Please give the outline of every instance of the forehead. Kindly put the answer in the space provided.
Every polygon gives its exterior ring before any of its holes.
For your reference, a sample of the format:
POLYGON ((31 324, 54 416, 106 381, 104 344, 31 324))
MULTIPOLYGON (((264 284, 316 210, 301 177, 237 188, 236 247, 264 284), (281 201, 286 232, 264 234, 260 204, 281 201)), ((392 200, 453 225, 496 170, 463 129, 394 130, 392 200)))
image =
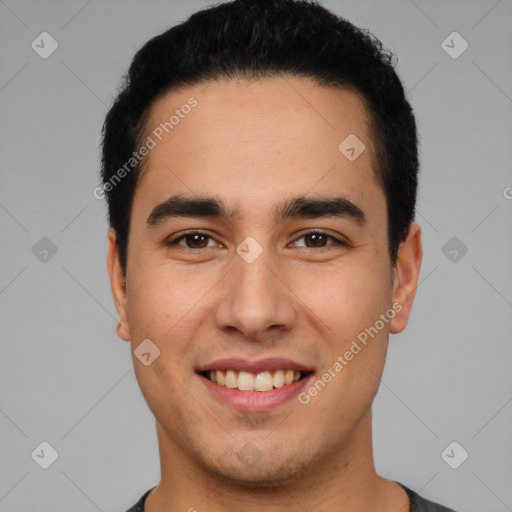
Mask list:
POLYGON ((250 197, 257 203, 268 203, 274 195, 294 191, 294 195, 312 193, 327 194, 334 189, 355 200, 383 199, 383 193, 375 176, 373 146, 363 100, 354 92, 337 88, 321 86, 309 80, 290 76, 250 80, 219 80, 169 92, 154 102, 149 111, 144 139, 153 141, 137 189, 153 195, 156 202, 177 191, 202 195, 230 196, 234 206, 250 197))

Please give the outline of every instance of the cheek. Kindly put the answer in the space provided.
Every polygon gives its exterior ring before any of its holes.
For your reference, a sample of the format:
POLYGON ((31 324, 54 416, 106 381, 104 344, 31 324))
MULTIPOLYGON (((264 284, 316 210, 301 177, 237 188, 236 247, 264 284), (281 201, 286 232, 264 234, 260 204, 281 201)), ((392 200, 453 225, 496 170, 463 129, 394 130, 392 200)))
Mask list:
MULTIPOLYGON (((136 378, 144 398, 157 421, 179 435, 184 435, 183 429, 186 424, 188 430, 194 429, 193 425, 200 425, 202 421, 200 410, 195 405, 197 399, 191 400, 191 396, 187 389, 188 385, 184 376, 178 373, 175 367, 176 356, 170 357, 168 352, 163 351, 159 357, 149 366, 145 366, 136 361, 134 363, 136 378)), ((203 408, 209 404, 202 404, 203 408)))
POLYGON ((156 266, 153 272, 147 271, 139 274, 132 280, 132 287, 128 295, 128 320, 132 334, 132 348, 135 349, 142 340, 149 339, 157 346, 160 352, 157 358, 147 367, 133 355, 133 362, 137 380, 147 403, 159 421, 164 424, 176 424, 177 429, 184 422, 184 418, 170 415, 168 411, 178 411, 183 399, 183 393, 193 375, 189 370, 189 357, 194 345, 193 325, 197 324, 197 316, 202 311, 197 303, 199 298, 173 276, 167 275, 163 268, 156 266))
POLYGON ((194 314, 194 307, 201 298, 201 290, 200 285, 190 272, 181 273, 161 265, 151 266, 148 260, 144 272, 137 272, 130 283, 127 306, 129 323, 132 331, 146 337, 154 337, 162 342, 173 336, 174 331, 179 331, 181 326, 188 317, 194 314))
MULTIPOLYGON (((189 270, 181 271, 161 265, 156 265, 150 270, 136 274, 128 294, 127 317, 132 337, 132 349, 145 339, 150 339, 160 350, 159 356, 150 366, 141 368, 139 372, 141 387, 153 388, 162 386, 162 390, 173 389, 177 385, 176 392, 180 392, 192 376, 189 365, 198 349, 198 328, 204 324, 212 306, 207 294, 215 282, 215 272, 210 272, 200 275, 189 270)), ((142 366, 139 361, 134 359, 135 366, 142 366)), ((148 263, 147 269, 151 268, 148 263)))
POLYGON ((392 294, 392 289, 390 280, 384 269, 381 270, 377 261, 370 264, 358 264, 347 260, 334 267, 310 274, 306 272, 298 274, 294 283, 290 286, 306 306, 305 310, 313 313, 330 328, 335 334, 344 338, 357 335, 359 331, 373 324, 389 306, 392 294))

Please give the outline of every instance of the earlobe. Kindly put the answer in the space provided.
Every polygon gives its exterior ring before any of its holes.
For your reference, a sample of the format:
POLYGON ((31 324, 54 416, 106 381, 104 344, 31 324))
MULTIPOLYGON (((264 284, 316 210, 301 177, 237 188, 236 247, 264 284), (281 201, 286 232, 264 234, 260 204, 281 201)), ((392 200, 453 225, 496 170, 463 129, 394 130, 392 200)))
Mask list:
POLYGON ((127 298, 125 277, 120 263, 119 252, 119 248, 117 242, 116 232, 110 228, 108 235, 108 249, 107 264, 112 294, 115 306, 119 316, 119 322, 116 328, 117 335, 125 341, 131 341, 126 309, 127 298))
POLYGON ((421 227, 413 221, 410 226, 407 238, 400 245, 397 258, 395 265, 393 285, 393 302, 395 311, 397 312, 390 325, 390 332, 394 334, 401 332, 407 325, 416 291, 422 259, 421 227))
POLYGON ((120 338, 125 341, 130 342, 131 338, 129 333, 127 329, 125 328, 121 322, 119 322, 116 328, 116 332, 119 338, 120 338))

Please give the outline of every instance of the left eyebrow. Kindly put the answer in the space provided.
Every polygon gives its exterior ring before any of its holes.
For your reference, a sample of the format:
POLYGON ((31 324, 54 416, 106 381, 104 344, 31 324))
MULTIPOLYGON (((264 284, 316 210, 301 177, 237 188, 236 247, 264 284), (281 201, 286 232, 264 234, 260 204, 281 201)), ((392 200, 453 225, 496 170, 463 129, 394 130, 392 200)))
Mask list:
MULTIPOLYGON (((274 222, 278 223, 291 218, 317 218, 328 217, 347 218, 360 225, 366 224, 366 217, 362 209, 346 197, 314 197, 298 196, 284 201, 276 207, 273 213, 274 222)), ((213 197, 187 197, 180 195, 173 195, 153 208, 146 222, 151 227, 174 217, 207 217, 227 220, 235 216, 235 212, 227 209, 223 202, 213 197)))
POLYGON ((310 197, 300 196, 285 201, 275 209, 274 216, 275 222, 281 222, 289 218, 299 217, 300 218, 315 218, 328 217, 347 218, 360 225, 364 225, 366 221, 366 217, 364 212, 361 208, 344 196, 338 197, 310 197))

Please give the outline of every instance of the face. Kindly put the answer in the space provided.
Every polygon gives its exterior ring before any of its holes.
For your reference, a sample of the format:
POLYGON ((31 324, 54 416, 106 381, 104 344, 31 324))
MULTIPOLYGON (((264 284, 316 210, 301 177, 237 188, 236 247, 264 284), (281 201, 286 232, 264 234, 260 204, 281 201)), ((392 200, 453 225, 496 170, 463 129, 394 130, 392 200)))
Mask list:
POLYGON ((372 143, 362 102, 356 93, 323 87, 300 78, 284 77, 258 81, 219 81, 168 93, 152 105, 145 134, 155 141, 133 198, 125 288, 114 237, 110 234, 109 269, 115 302, 120 315, 119 336, 130 342, 134 351, 144 339, 159 355, 146 357, 147 366, 134 355, 133 361, 139 385, 157 421, 160 448, 175 460, 232 480, 248 483, 282 482, 338 457, 348 456, 369 443, 370 407, 379 386, 389 334, 405 328, 414 295, 421 258, 419 226, 413 224, 394 268, 388 256, 386 199, 373 171, 372 143), (167 132, 160 127, 178 110, 179 120, 167 132))

